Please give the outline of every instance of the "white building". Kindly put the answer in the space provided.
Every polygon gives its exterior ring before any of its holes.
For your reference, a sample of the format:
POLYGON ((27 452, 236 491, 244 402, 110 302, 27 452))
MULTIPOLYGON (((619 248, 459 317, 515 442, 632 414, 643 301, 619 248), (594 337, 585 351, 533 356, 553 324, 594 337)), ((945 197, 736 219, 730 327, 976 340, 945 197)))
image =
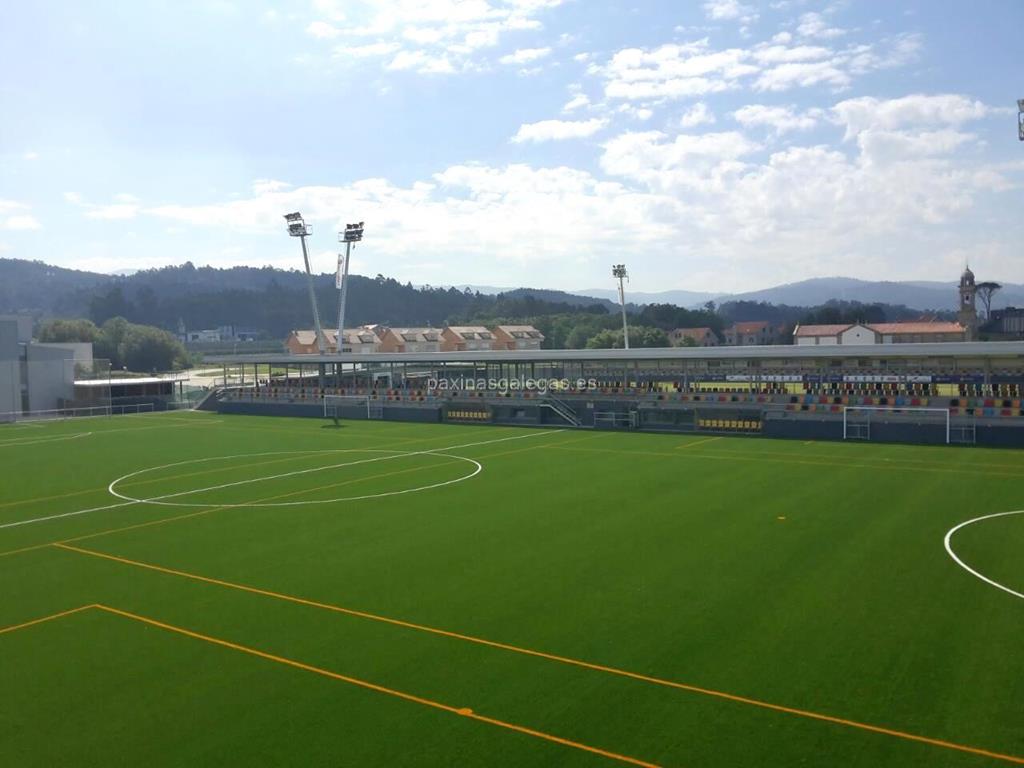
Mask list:
POLYGON ((817 325, 797 325, 793 333, 794 345, 860 345, 929 342, 933 343, 967 341, 967 328, 955 322, 923 321, 908 322, 860 324, 817 325))

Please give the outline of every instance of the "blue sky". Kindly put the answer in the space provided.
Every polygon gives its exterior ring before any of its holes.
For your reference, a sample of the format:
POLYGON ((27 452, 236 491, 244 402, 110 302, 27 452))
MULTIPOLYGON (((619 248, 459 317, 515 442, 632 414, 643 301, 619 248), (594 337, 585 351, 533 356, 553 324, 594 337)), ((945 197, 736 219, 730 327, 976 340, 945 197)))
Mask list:
POLYGON ((300 267, 299 249, 285 234, 281 214, 300 209, 315 229, 311 243, 317 269, 332 270, 338 229, 347 221, 366 220, 366 240, 355 253, 354 271, 431 284, 527 285, 568 289, 611 286, 610 264, 626 261, 634 289, 740 291, 815 276, 955 280, 966 260, 982 278, 1022 282, 1024 147, 1016 138, 1020 31, 1024 26, 1024 3, 800 1, 599 2, 592 0, 351 0, 60 3, 43 1, 9 6, 0 29, 0 254, 103 272, 174 263, 300 267))

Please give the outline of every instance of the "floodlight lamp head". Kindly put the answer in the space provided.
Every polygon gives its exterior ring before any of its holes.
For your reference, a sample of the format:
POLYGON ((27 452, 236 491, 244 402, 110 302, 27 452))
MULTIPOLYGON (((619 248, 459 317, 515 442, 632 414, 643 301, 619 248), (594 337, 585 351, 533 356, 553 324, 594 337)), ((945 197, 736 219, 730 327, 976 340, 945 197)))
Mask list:
POLYGON ((339 233, 339 239, 343 242, 358 242, 362 240, 364 228, 364 223, 362 222, 352 224, 346 224, 344 233, 339 233))
POLYGON ((613 276, 617 278, 627 278, 628 274, 626 268, 624 264, 617 265, 613 265, 613 276))
POLYGON ((1017 101, 1018 109, 1020 113, 1024 113, 1024 99, 1018 99, 1017 101))
POLYGON ((293 212, 295 213, 286 214, 284 218, 288 224, 288 232, 290 236, 299 237, 305 236, 311 234, 311 229, 306 225, 300 212, 293 212))

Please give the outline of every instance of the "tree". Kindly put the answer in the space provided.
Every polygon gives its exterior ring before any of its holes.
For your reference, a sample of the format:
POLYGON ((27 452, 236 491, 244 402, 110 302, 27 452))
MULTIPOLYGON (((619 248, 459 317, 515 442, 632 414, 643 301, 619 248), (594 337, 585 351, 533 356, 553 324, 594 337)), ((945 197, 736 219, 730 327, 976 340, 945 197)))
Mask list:
POLYGON ((101 328, 94 344, 94 357, 110 360, 112 368, 120 368, 124 366, 122 351, 122 344, 130 325, 123 317, 115 317, 106 321, 101 328))
POLYGON ((606 329, 588 339, 585 345, 587 349, 606 349, 615 348, 620 349, 624 347, 622 330, 617 331, 606 329))
POLYGON ((120 285, 116 285, 109 288, 106 292, 95 295, 89 302, 89 314, 93 322, 100 324, 111 318, 120 317, 134 316, 134 306, 126 298, 120 285))
MULTIPOLYGON (((669 341, 666 333, 661 329, 642 326, 635 326, 629 329, 630 343, 631 348, 669 347, 669 341)), ((624 348, 623 333, 621 329, 605 329, 591 337, 586 344, 586 348, 593 349, 624 348)))
POLYGON ((686 347, 698 347, 698 342, 692 336, 686 336, 682 339, 681 346, 686 347))
POLYGON ((976 287, 978 297, 981 301, 985 309, 985 320, 991 319, 991 304, 993 296, 996 292, 1002 288, 1000 283, 989 281, 977 283, 976 287))
POLYGON ((164 371, 189 366, 188 356, 182 344, 170 333, 151 326, 129 325, 122 342, 121 349, 123 365, 134 371, 164 371))
POLYGON ((62 319, 56 319, 44 324, 40 329, 38 336, 40 342, 49 343, 94 342, 99 334, 99 330, 95 324, 89 320, 83 319, 66 320, 62 319))

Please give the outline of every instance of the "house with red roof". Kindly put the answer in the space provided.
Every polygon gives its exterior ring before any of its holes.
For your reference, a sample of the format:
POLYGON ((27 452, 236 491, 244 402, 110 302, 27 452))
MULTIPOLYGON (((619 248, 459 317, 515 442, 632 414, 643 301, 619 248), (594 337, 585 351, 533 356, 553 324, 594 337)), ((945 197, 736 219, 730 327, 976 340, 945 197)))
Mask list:
POLYGON ((726 345, 733 346, 752 346, 769 345, 778 343, 778 329, 767 321, 746 321, 736 323, 725 331, 726 345))
POLYGON ((720 342, 718 337, 712 329, 707 327, 699 327, 695 328, 677 328, 667 333, 672 346, 688 346, 707 347, 718 346, 720 342), (691 342, 687 342, 686 339, 691 339, 691 342))

